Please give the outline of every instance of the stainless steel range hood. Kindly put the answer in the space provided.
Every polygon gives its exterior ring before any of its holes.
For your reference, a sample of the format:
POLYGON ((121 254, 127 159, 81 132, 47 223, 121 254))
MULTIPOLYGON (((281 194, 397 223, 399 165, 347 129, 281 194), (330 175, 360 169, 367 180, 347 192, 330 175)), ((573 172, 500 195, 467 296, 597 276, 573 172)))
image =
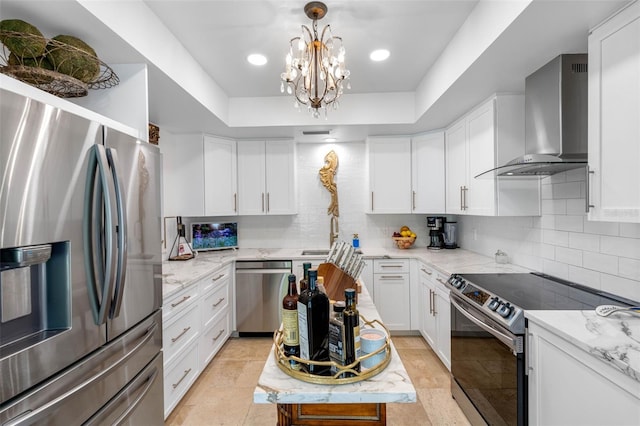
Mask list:
POLYGON ((565 54, 559 56, 526 78, 525 85, 525 155, 514 159, 506 164, 481 174, 475 177, 515 176, 520 177, 534 177, 545 176, 585 166, 587 162, 587 54, 565 54))

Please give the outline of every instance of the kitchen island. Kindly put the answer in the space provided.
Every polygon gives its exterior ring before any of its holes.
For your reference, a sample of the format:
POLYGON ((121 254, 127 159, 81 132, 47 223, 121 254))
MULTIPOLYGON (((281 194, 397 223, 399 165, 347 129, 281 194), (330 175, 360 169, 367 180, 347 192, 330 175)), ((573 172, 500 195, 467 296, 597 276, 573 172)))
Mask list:
MULTIPOLYGON (((313 384, 296 379, 281 371, 276 363, 273 350, 269 354, 255 390, 253 399, 255 403, 276 404, 278 412, 278 424, 282 426, 291 424, 308 425, 346 425, 350 424, 367 425, 386 425, 386 403, 415 403, 417 399, 415 389, 391 340, 391 358, 388 366, 380 373, 366 380, 354 383, 335 385, 313 384)), ((360 314, 369 321, 380 318, 365 286, 362 286, 363 292, 359 294, 358 307, 360 314)))

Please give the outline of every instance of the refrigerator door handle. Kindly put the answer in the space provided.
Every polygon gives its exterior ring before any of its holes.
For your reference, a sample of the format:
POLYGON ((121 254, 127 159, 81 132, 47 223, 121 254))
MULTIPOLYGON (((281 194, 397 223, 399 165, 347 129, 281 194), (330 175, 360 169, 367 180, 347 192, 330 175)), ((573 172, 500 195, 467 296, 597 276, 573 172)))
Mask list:
POLYGON ((127 212, 122 180, 120 178, 121 174, 116 150, 109 147, 106 151, 115 189, 118 226, 117 235, 117 261, 115 293, 109 317, 114 318, 119 316, 124 290, 126 274, 127 260, 127 212))
POLYGON ((128 406, 125 411, 112 422, 112 425, 122 425, 127 419, 137 408, 140 403, 148 393, 158 376, 158 368, 154 367, 151 373, 146 375, 144 382, 140 384, 134 382, 123 389, 113 400, 94 415, 94 416, 82 425, 85 426, 102 425, 110 413, 114 411, 119 405, 127 404, 128 406), (141 388, 142 389, 137 397, 131 402, 128 401, 129 391, 136 392, 141 388), (132 390, 133 386, 137 388, 132 390))
POLYGON ((112 195, 114 191, 111 179, 108 179, 108 161, 104 147, 100 145, 95 145, 90 149, 85 190, 83 220, 83 239, 85 268, 87 272, 87 287, 89 295, 89 300, 96 325, 105 324, 111 304, 111 299, 115 278, 114 271, 115 265, 113 241, 109 231, 113 229, 113 204, 112 195), (104 217, 104 238, 101 237, 100 226, 95 225, 96 217, 100 218, 104 217), (100 203, 97 199, 98 194, 105 203, 103 209, 99 209, 100 203), (99 179, 100 185, 96 194, 96 179, 99 179), (98 295, 98 287, 101 287, 101 299, 98 295), (101 266, 104 261, 104 272, 101 266), (104 239, 104 254, 102 246, 104 239))
POLYGON ((124 363, 126 363, 132 356, 149 342, 154 336, 158 324, 154 322, 145 332, 140 341, 135 347, 107 368, 101 371, 92 377, 80 384, 36 409, 14 418, 2 425, 5 426, 17 426, 23 424, 31 424, 46 417, 47 412, 54 410, 66 399, 73 395, 91 387, 95 382, 99 381, 104 377, 109 375, 124 363))

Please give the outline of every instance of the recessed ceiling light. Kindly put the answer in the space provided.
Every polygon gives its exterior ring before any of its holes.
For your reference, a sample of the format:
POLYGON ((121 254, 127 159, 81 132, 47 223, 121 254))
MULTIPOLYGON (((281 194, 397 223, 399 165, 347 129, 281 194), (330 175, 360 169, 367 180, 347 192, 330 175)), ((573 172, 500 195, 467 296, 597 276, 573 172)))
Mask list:
POLYGON ((248 62, 252 64, 253 65, 259 66, 264 65, 267 63, 267 59, 264 55, 260 54, 249 54, 247 58, 248 62))
POLYGON ((370 55, 370 59, 374 61, 383 61, 387 59, 390 55, 389 51, 385 49, 377 49, 379 50, 374 50, 370 55))

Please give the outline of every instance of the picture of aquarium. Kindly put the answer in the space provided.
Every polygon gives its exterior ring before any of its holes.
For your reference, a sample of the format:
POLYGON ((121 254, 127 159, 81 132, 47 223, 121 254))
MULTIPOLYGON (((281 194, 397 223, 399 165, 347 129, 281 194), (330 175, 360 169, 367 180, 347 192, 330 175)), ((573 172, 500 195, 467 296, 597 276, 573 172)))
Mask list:
POLYGON ((234 248, 238 248, 237 223, 191 223, 192 248, 197 251, 202 251, 223 249, 234 248))

